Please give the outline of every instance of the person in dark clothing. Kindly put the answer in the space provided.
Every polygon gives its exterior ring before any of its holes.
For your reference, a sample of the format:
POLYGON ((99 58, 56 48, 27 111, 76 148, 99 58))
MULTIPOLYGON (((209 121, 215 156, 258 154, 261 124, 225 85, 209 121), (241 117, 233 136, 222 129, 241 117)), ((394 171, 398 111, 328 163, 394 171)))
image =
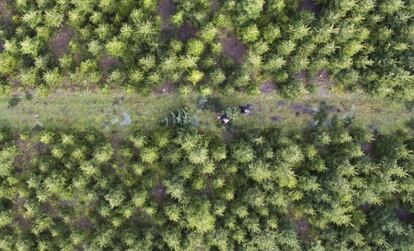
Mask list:
POLYGON ((246 115, 248 115, 252 113, 252 105, 250 104, 246 104, 248 105, 240 106, 240 110, 241 114, 246 115))
POLYGON ((228 124, 230 122, 230 118, 225 114, 217 117, 219 119, 220 123, 224 124, 228 124))

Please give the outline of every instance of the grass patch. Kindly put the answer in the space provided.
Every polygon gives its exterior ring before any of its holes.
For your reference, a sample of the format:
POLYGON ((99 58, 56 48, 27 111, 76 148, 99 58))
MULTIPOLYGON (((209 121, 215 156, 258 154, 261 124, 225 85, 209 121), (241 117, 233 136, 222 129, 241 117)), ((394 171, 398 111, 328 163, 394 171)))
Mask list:
POLYGON ((45 96, 34 93, 30 99, 26 98, 24 93, 21 94, 20 102, 12 108, 9 104, 10 100, 16 97, 6 96, 0 96, 0 119, 9 121, 16 128, 33 127, 39 123, 46 127, 63 127, 68 126, 82 128, 93 126, 104 131, 120 130, 127 131, 131 128, 137 128, 149 129, 158 126, 160 121, 170 112, 185 106, 198 117, 200 129, 214 131, 221 134, 223 127, 217 121, 218 112, 227 106, 234 106, 248 104, 253 104, 253 114, 246 116, 242 116, 230 126, 244 126, 262 128, 276 125, 294 127, 299 127, 309 122, 313 112, 323 100, 329 106, 330 114, 342 117, 354 114, 357 123, 386 132, 401 127, 414 117, 414 112, 401 103, 367 96, 362 94, 331 95, 327 97, 313 96, 307 96, 293 100, 284 99, 276 94, 272 95, 250 95, 241 93, 231 96, 224 96, 218 95, 209 97, 208 109, 201 109, 197 107, 198 96, 194 93, 184 97, 177 94, 140 96, 136 94, 116 93, 106 94, 102 93, 57 91, 45 96), (131 120, 131 125, 120 125, 124 114, 128 114, 131 120))

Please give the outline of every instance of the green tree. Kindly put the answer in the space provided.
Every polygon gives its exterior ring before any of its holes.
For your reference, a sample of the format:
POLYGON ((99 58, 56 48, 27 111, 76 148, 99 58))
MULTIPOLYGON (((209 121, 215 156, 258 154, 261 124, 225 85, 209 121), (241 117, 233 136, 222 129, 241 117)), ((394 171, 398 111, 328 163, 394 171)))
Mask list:
POLYGON ((117 57, 124 57, 126 53, 126 45, 122 42, 119 40, 115 38, 114 37, 111 41, 106 44, 106 49, 109 55, 117 57))

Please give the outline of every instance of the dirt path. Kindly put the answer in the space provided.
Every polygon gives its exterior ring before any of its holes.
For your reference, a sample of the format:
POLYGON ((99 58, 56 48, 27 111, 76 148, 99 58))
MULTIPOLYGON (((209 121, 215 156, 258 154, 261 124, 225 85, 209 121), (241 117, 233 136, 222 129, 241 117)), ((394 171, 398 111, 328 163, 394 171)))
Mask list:
POLYGON ((228 57, 232 59, 235 63, 240 64, 242 63, 244 58, 245 58, 247 51, 247 46, 242 43, 241 42, 235 35, 235 34, 229 31, 225 30, 221 31, 223 32, 222 36, 220 37, 220 41, 223 47, 223 54, 228 57))
POLYGON ((161 18, 161 25, 163 29, 167 29, 171 28, 171 22, 170 18, 174 15, 176 11, 176 7, 173 1, 174 0, 159 0, 158 3, 158 11, 161 18))

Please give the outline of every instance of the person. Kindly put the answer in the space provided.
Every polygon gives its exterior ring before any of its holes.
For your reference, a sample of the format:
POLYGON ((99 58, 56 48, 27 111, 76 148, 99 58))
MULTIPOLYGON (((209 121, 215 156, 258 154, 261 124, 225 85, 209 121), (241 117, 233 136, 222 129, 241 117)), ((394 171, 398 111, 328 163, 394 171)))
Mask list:
POLYGON ((220 123, 224 124, 228 124, 230 122, 230 118, 225 114, 217 117, 219 119, 220 123))
POLYGON ((246 104, 248 105, 240 106, 240 110, 241 114, 247 115, 251 114, 252 110, 251 107, 252 109, 252 105, 250 104, 246 104))

